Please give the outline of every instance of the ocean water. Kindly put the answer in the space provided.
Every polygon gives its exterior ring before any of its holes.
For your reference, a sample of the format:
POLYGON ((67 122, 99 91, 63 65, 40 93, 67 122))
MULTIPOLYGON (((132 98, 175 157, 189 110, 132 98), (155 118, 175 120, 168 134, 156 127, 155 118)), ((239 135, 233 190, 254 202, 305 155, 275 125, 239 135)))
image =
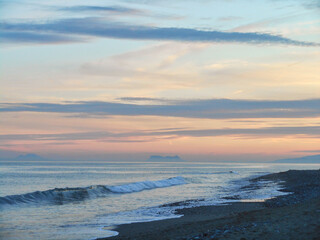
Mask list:
POLYGON ((232 197, 245 201, 262 200, 283 194, 279 189, 279 185, 272 182, 258 182, 259 187, 241 188, 249 184, 248 179, 269 173, 283 171, 291 169, 320 169, 320 164, 273 164, 251 163, 235 164, 207 163, 196 163, 182 162, 178 163, 134 162, 60 162, 54 161, 28 162, 0 161, 0 238, 9 240, 18 239, 30 240, 39 239, 46 239, 85 240, 118 235, 112 228, 120 224, 136 222, 140 222, 179 217, 174 211, 178 208, 207 205, 215 205, 235 200, 225 200, 224 197, 232 197), (183 203, 173 206, 167 204, 177 202, 183 203))

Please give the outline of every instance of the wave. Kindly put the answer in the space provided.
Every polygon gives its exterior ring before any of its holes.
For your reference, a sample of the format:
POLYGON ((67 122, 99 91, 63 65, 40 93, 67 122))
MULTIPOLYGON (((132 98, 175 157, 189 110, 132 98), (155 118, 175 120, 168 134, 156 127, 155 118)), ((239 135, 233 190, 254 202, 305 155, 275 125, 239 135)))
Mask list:
POLYGON ((137 192, 159 188, 169 187, 177 185, 182 185, 187 183, 183 177, 178 176, 166 179, 155 181, 147 181, 137 182, 121 185, 112 186, 104 185, 95 185, 87 187, 71 188, 57 188, 44 191, 37 191, 29 193, 18 195, 11 195, 3 197, 0 197, 0 205, 7 204, 13 205, 16 204, 43 203, 48 203, 53 204, 60 205, 71 202, 76 202, 101 197, 105 197, 112 193, 117 194, 123 194, 137 192))

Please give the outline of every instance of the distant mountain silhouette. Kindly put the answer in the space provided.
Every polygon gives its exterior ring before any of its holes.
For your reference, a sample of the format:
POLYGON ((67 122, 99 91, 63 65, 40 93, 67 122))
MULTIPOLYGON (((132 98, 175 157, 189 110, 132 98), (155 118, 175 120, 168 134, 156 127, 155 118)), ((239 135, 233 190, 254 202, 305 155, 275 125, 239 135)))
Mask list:
POLYGON ((274 162, 279 163, 320 163, 320 155, 310 155, 312 156, 307 156, 296 158, 282 159, 274 161, 274 162))
POLYGON ((149 157, 148 161, 161 162, 182 162, 185 160, 182 160, 179 156, 175 155, 177 156, 163 156, 157 155, 153 155, 149 157))
POLYGON ((36 154, 30 153, 28 154, 24 154, 20 155, 14 159, 17 160, 25 160, 23 161, 28 160, 46 160, 46 158, 44 158, 36 154))

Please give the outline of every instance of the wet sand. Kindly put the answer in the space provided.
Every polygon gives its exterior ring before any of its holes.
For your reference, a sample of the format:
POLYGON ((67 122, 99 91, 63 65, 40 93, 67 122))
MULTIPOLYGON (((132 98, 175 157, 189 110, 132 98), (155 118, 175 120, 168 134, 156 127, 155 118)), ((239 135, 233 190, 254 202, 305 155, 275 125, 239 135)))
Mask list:
POLYGON ((231 204, 220 206, 213 206, 197 207, 178 210, 176 214, 183 214, 182 218, 171 219, 142 223, 135 223, 118 226, 115 230, 119 232, 118 236, 104 239, 112 240, 129 239, 144 240, 185 239, 183 240, 199 239, 252 240, 264 239, 289 240, 320 240, 320 170, 303 170, 301 171, 290 171, 263 176, 252 180, 252 184, 258 180, 263 180, 282 181, 283 191, 291 192, 292 194, 275 198, 264 202, 236 202, 231 204))

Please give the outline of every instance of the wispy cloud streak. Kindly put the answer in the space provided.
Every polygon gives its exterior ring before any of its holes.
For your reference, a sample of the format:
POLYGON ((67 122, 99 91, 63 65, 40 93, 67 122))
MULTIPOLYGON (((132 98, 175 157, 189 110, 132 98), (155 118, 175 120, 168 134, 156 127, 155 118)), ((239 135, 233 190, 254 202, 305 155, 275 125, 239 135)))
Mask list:
MULTIPOLYGON (((104 102, 83 102, 51 103, 22 103, 18 104, 10 103, 0 105, 0 112, 50 112, 72 114, 77 114, 82 117, 95 115, 100 116, 118 115, 133 116, 143 115, 150 116, 163 116, 174 117, 197 118, 219 119, 246 118, 295 118, 316 117, 320 117, 320 99, 283 101, 269 101, 247 100, 216 99, 200 100, 186 100, 182 101, 166 100, 159 101, 151 98, 147 100, 153 100, 159 104, 136 104, 126 103, 104 102)), ((125 98, 123 99, 137 101, 137 98, 125 98)))
MULTIPOLYGON (((198 42, 214 42, 218 43, 222 42, 237 43, 262 44, 278 44, 304 46, 319 46, 319 44, 308 42, 292 40, 278 35, 274 35, 266 33, 251 32, 247 33, 243 32, 233 32, 207 31, 189 28, 177 28, 175 27, 169 28, 146 26, 134 25, 130 25, 114 22, 100 18, 82 18, 78 19, 63 19, 55 21, 42 23, 36 23, 32 22, 28 23, 16 23, 4 22, 0 23, 0 38, 4 41, 9 38, 7 36, 12 32, 20 32, 20 36, 16 36, 16 41, 24 42, 22 41, 31 42, 33 38, 32 37, 28 39, 28 34, 32 33, 43 34, 58 34, 59 36, 62 34, 68 37, 93 37, 108 38, 127 39, 146 40, 169 41, 198 42)), ((43 43, 48 41, 44 35, 43 38, 43 43)))
POLYGON ((59 34, 46 33, 30 32, 12 31, 8 31, 6 32, 0 32, 0 38, 3 42, 18 43, 29 43, 50 44, 55 44, 68 43, 81 42, 85 41, 84 38, 70 36, 59 34))
POLYGON ((234 128, 212 129, 188 130, 189 129, 181 130, 173 130, 151 131, 127 132, 123 133, 103 132, 88 132, 74 133, 52 134, 12 134, 0 135, 0 141, 7 143, 9 141, 74 141, 91 140, 105 142, 138 142, 153 141, 167 139, 172 139, 184 137, 207 137, 228 136, 256 138, 264 137, 280 137, 296 135, 300 135, 316 137, 320 137, 320 126, 306 126, 304 127, 294 126, 292 127, 276 127, 254 128, 234 128))
POLYGON ((62 7, 58 8, 59 11, 78 12, 102 12, 120 14, 144 14, 144 11, 143 11, 136 9, 119 6, 100 6, 88 5, 84 5, 82 6, 78 6, 62 7))

